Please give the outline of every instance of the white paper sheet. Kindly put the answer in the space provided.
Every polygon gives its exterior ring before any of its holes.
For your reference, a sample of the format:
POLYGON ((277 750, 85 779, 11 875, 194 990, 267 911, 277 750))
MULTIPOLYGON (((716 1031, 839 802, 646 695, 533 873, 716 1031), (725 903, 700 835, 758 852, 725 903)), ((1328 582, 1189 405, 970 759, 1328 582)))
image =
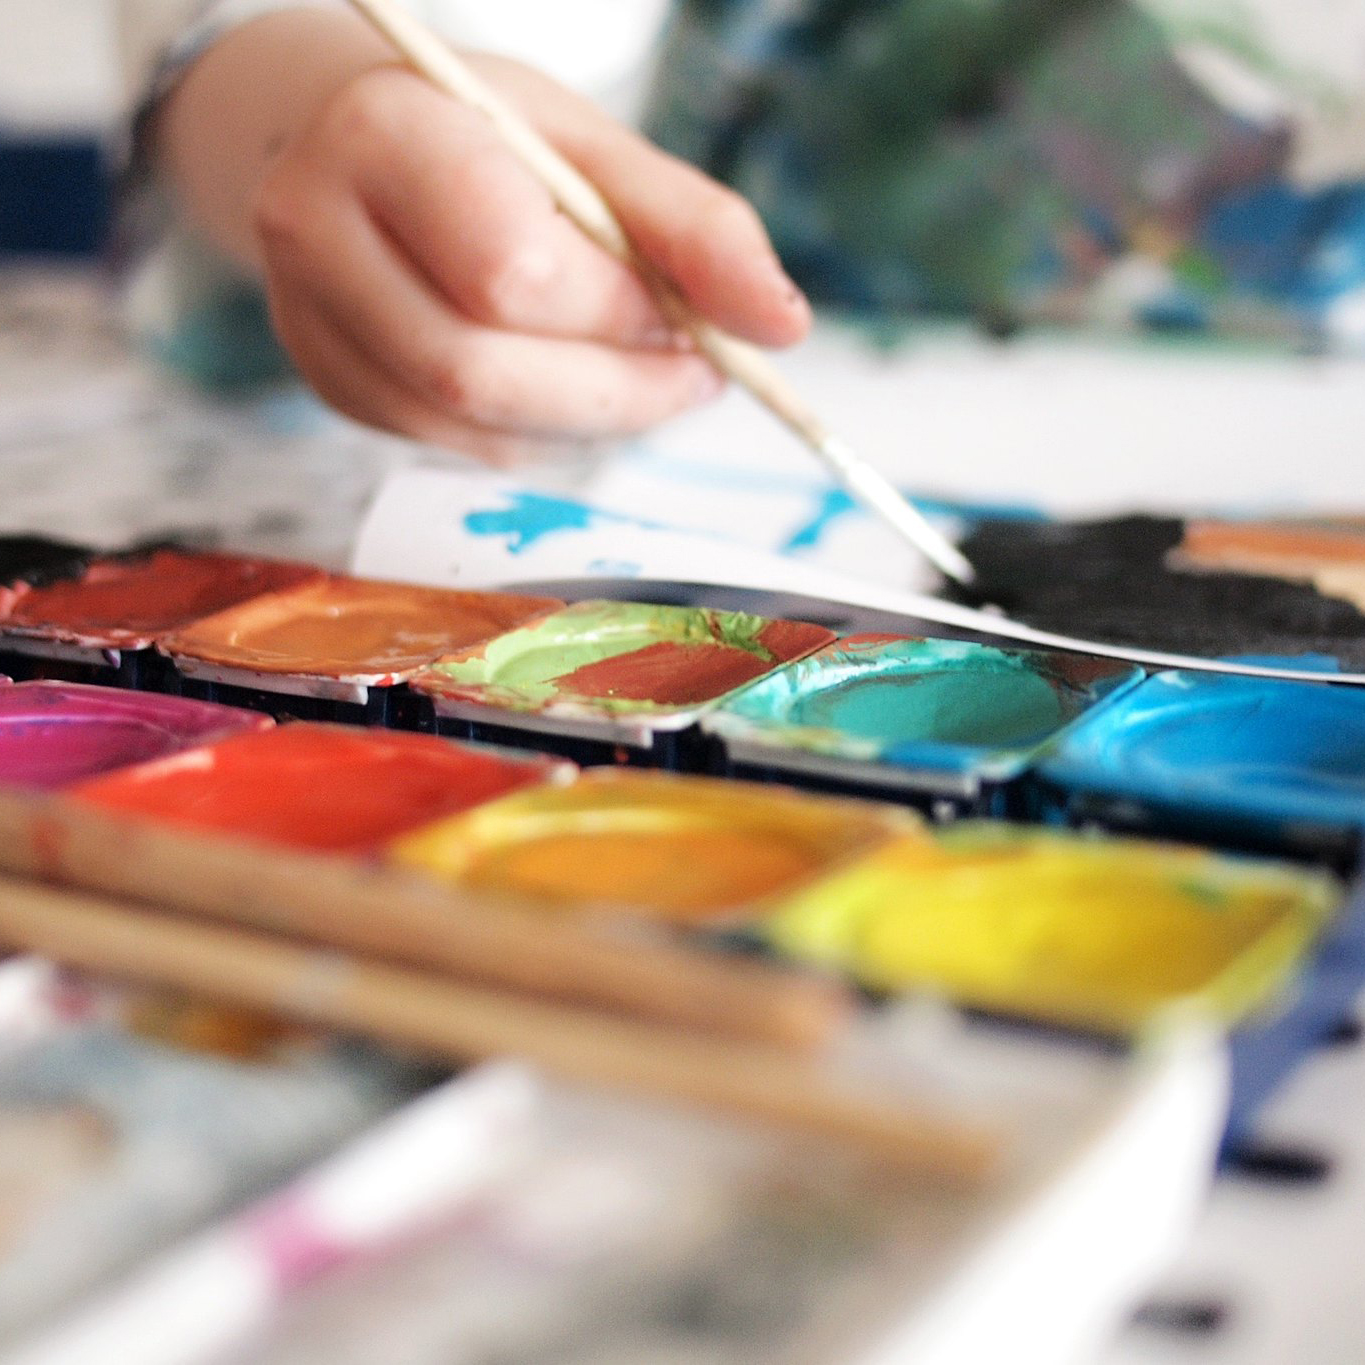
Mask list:
POLYGON ((1303 681, 1365 685, 1365 675, 1247 665, 1113 645, 1033 629, 994 612, 969 608, 905 589, 889 587, 713 536, 642 521, 486 473, 408 468, 387 479, 360 530, 352 566, 361 575, 450 587, 489 588, 612 577, 751 588, 795 594, 883 611, 1042 647, 1077 651, 1128 660, 1150 668, 1176 668, 1303 681))

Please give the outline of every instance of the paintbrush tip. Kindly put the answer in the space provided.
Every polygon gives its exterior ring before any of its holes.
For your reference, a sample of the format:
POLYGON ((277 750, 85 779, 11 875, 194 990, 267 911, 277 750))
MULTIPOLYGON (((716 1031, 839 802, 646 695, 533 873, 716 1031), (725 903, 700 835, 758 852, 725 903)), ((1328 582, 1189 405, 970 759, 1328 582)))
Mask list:
POLYGON ((847 441, 835 434, 827 434, 818 442, 817 449, 848 491, 895 529, 927 558, 946 576, 965 587, 971 585, 976 577, 974 568, 958 548, 931 524, 912 502, 883 474, 856 454, 847 441))

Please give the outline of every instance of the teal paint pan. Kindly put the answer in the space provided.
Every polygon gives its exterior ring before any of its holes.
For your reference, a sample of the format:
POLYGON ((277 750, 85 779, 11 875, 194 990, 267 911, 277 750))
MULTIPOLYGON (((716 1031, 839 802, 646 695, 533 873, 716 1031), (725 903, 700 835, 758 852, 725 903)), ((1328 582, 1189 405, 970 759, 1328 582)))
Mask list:
POLYGON ((786 776, 807 776, 831 783, 923 793, 969 801, 1019 775, 1045 744, 1141 680, 1144 672, 1129 664, 1070 653, 1009 649, 955 640, 870 634, 847 637, 749 687, 702 720, 704 730, 722 742, 729 765, 786 776))

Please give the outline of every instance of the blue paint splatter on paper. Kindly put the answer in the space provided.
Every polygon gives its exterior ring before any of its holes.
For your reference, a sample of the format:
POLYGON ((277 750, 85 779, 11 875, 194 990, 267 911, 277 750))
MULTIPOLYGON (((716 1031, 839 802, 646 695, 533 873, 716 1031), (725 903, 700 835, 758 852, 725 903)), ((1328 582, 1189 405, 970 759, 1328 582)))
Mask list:
MULTIPOLYGON (((972 523, 984 520, 1039 521, 1047 519, 1040 510, 1026 505, 961 502, 937 498, 925 497, 902 490, 922 514, 931 518, 946 518, 972 523)), ((816 508, 809 521, 797 529, 779 549, 785 554, 817 547, 832 525, 840 518, 852 512, 870 516, 843 488, 829 487, 819 494, 816 508)))
POLYGON ((474 535, 508 537, 508 552, 515 555, 522 553, 547 536, 570 531, 584 531, 607 525, 644 525, 648 523, 560 498, 531 492, 508 493, 510 505, 504 508, 468 513, 464 519, 465 528, 474 535))
POLYGON ((850 495, 840 488, 830 488, 821 495, 815 513, 807 523, 795 531, 780 548, 782 553, 792 553, 805 549, 816 548, 833 522, 858 507, 850 495))

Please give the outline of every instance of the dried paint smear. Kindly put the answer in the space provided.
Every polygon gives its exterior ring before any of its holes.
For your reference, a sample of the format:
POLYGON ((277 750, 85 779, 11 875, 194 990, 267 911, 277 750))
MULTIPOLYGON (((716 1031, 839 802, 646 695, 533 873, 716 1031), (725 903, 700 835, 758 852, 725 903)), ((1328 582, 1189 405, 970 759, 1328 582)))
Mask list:
POLYGON ((505 709, 533 711, 567 701, 592 710, 615 713, 687 707, 711 701, 824 644, 834 637, 820 627, 716 610, 610 602, 584 602, 440 662, 414 680, 414 685, 439 697, 463 699, 505 709))
POLYGON ((1172 557, 1185 540, 1185 524, 1178 519, 1137 516, 1089 523, 987 522, 978 527, 961 545, 979 574, 972 592, 1032 626, 1088 639, 1206 657, 1250 654, 1283 657, 1312 653, 1328 655, 1345 666, 1365 668, 1365 615, 1351 602, 1321 593, 1311 584, 1271 576, 1210 570, 1184 571, 1172 557))

